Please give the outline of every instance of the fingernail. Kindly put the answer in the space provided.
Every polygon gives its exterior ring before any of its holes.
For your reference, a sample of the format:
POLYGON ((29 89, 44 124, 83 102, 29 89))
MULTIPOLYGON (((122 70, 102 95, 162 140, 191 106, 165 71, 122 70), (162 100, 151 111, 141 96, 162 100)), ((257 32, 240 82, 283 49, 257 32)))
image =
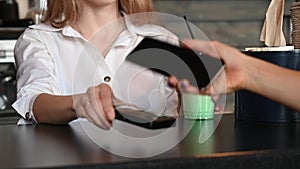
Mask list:
POLYGON ((219 106, 216 106, 215 109, 216 112, 219 112, 220 110, 219 106))
POLYGON ((109 130, 112 126, 112 122, 110 120, 108 123, 108 128, 109 130))
POLYGON ((106 121, 106 130, 109 130, 110 129, 112 125, 110 121, 106 121))
POLYGON ((217 105, 215 108, 216 113, 217 112, 221 111, 222 107, 222 105, 217 105))
POLYGON ((108 114, 108 118, 111 122, 115 117, 115 116, 114 112, 109 112, 108 114))
POLYGON ((184 83, 180 83, 180 87, 181 89, 185 89, 185 87, 186 87, 184 83))

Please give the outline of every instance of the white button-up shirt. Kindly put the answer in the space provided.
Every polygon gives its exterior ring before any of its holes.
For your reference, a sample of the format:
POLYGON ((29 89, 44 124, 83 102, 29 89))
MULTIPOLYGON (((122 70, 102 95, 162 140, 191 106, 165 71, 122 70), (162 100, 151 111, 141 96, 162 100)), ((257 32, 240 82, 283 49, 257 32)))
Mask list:
MULTIPOLYGON (((27 124, 36 122, 32 112, 32 107, 36 97, 42 93, 46 93, 54 95, 71 95, 86 92, 88 87, 95 86, 101 83, 108 83, 112 88, 114 95, 121 97, 120 93, 121 89, 114 86, 115 78, 115 74, 119 66, 123 63, 127 56, 139 43, 145 36, 150 37, 174 44, 178 44, 178 40, 175 35, 171 33, 167 30, 160 26, 154 25, 145 25, 139 26, 132 24, 129 20, 125 19, 126 28, 117 38, 105 58, 101 55, 96 46, 81 36, 81 34, 71 27, 67 26, 62 28, 55 28, 47 24, 42 24, 30 26, 20 37, 17 42, 15 48, 15 58, 17 69, 17 99, 12 106, 22 117, 18 124, 27 124)), ((168 93, 172 92, 171 96, 169 95, 167 106, 174 107, 171 112, 176 112, 177 100, 176 92, 165 87, 164 92, 168 93)))

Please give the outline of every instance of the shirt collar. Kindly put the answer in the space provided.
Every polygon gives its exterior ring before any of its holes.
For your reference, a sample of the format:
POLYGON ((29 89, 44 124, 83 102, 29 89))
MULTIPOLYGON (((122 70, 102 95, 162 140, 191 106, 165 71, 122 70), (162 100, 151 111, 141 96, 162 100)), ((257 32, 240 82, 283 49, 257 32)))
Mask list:
POLYGON ((52 26, 49 24, 35 24, 37 25, 33 25, 29 26, 29 28, 41 30, 51 32, 59 32, 61 31, 64 36, 74 37, 78 37, 82 38, 81 34, 74 29, 70 26, 68 25, 62 28, 56 28, 52 26))
MULTIPOLYGON (((125 27, 126 27, 125 31, 121 33, 114 46, 120 46, 118 45, 125 46, 129 46, 131 41, 138 35, 145 37, 145 36, 150 37, 163 36, 170 35, 170 32, 166 30, 166 29, 159 25, 151 24, 146 24, 138 25, 131 22, 133 19, 134 15, 138 16, 139 14, 128 15, 121 11, 122 12, 125 23, 125 27)), ((81 34, 70 26, 68 25, 62 28, 56 28, 52 26, 49 24, 35 24, 37 25, 33 25, 29 26, 29 28, 47 31, 50 32, 57 32, 61 31, 64 36, 72 37, 83 38, 81 34)), ((136 17, 134 21, 136 21, 141 18, 136 17)))

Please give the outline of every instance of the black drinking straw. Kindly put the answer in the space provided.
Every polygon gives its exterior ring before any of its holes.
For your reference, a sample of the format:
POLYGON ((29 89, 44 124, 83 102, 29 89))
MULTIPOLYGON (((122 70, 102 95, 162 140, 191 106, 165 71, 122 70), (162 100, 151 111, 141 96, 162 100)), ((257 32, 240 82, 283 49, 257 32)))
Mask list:
POLYGON ((187 27, 192 39, 195 39, 194 35, 189 24, 186 16, 183 16, 184 19, 187 26, 187 27))

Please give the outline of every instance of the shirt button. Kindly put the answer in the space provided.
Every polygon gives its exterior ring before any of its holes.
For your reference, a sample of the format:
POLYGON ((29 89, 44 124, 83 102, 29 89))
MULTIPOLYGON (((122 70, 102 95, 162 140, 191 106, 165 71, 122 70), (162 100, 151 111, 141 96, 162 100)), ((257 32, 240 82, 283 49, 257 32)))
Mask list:
POLYGON ((30 116, 29 112, 26 112, 25 117, 26 120, 29 120, 30 116))
POLYGON ((107 76, 105 76, 104 79, 105 82, 110 82, 111 81, 111 77, 107 76))

